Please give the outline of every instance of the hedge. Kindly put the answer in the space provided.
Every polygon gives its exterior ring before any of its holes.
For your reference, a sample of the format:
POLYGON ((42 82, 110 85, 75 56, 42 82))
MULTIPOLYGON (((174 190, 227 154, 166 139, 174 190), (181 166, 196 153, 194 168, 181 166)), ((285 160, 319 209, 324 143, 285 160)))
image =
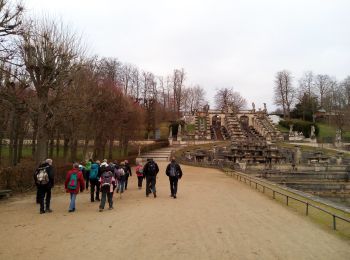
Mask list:
POLYGON ((294 120, 281 120, 279 123, 279 125, 289 129, 291 124, 293 124, 293 131, 302 132, 305 137, 308 138, 310 137, 311 130, 311 126, 314 125, 315 127, 315 132, 316 138, 319 134, 319 128, 317 124, 311 122, 300 120, 292 119, 294 120))

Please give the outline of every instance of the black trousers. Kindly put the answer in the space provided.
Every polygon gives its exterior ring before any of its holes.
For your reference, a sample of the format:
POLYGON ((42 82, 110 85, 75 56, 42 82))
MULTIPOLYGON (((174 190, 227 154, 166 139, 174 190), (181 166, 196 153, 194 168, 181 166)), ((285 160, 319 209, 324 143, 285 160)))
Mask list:
POLYGON ((172 196, 176 195, 178 186, 178 177, 169 177, 170 185, 171 194, 172 196))
POLYGON ((109 189, 102 189, 102 194, 100 206, 99 208, 102 209, 104 209, 106 201, 106 197, 107 197, 110 209, 111 208, 113 207, 113 192, 110 192, 109 187, 106 187, 109 189))
POLYGON ((151 188, 154 194, 156 191, 156 186, 155 188, 156 182, 156 176, 148 176, 150 177, 146 177, 146 193, 147 197, 151 192, 151 188))
POLYGON ((45 211, 45 206, 47 211, 49 208, 50 210, 51 192, 51 187, 45 186, 38 186, 38 194, 40 206, 40 210, 41 212, 45 211))
POLYGON ((90 171, 85 170, 84 173, 85 180, 86 186, 86 190, 88 190, 89 186, 89 179, 90 171))
POLYGON ((90 189, 91 197, 91 201, 94 201, 94 197, 95 189, 96 187, 96 194, 95 199, 98 200, 99 200, 100 187, 99 182, 98 180, 90 180, 90 184, 91 188, 90 189))
POLYGON ((129 176, 127 175, 125 179, 125 188, 124 186, 125 190, 127 190, 128 182, 128 180, 129 176))
POLYGON ((139 176, 137 177, 138 179, 138 187, 141 188, 142 188, 143 176, 139 176))

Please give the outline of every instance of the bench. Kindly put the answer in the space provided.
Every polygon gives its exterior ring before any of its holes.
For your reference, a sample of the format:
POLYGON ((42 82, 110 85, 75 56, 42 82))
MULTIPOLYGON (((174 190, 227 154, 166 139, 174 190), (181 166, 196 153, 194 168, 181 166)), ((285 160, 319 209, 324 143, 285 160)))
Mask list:
POLYGON ((0 190, 0 198, 5 197, 7 198, 10 197, 10 196, 12 192, 12 190, 0 190))

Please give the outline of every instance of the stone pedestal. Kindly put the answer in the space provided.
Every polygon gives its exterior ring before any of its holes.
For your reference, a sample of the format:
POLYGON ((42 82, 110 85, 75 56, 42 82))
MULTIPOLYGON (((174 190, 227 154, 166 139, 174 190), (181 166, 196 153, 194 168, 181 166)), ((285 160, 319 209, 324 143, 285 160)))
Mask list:
POLYGON ((300 146, 295 146, 295 152, 294 156, 295 160, 295 164, 300 164, 301 162, 301 157, 302 155, 300 146))

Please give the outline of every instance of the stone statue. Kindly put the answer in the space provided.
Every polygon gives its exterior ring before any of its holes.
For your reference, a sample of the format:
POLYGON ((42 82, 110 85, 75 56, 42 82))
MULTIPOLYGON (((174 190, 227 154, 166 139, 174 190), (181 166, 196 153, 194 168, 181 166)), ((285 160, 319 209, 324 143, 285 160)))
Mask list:
POLYGON ((172 127, 170 127, 169 132, 169 138, 172 138, 172 127))
POLYGON ((267 110, 266 103, 263 103, 264 107, 264 111, 267 112, 267 110))
POLYGON ((252 104, 253 112, 255 112, 255 103, 253 101, 252 104))
POLYGON ((293 124, 291 124, 290 127, 289 132, 289 136, 292 136, 293 134, 293 124))
POLYGON ((315 134, 315 126, 313 125, 312 124, 311 129, 310 138, 313 139, 316 137, 315 134))
POLYGON ((337 129, 336 131, 335 142, 335 146, 338 148, 342 146, 342 141, 341 143, 342 139, 341 141, 342 137, 342 133, 341 129, 337 129))
POLYGON ((208 113, 206 112, 208 112, 210 107, 209 108, 209 104, 206 104, 203 108, 204 112, 208 113))

